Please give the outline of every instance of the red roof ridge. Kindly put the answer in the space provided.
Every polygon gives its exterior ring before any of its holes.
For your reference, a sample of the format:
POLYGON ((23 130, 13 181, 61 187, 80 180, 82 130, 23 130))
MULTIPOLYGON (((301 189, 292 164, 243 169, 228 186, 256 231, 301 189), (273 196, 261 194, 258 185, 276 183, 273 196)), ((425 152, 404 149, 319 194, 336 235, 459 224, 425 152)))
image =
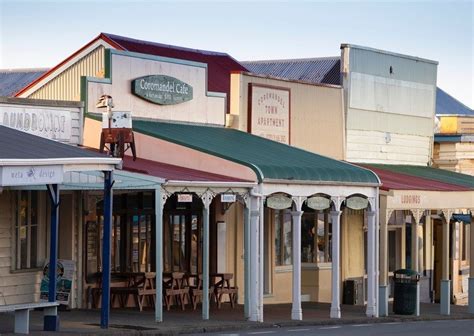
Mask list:
MULTIPOLYGON (((171 49, 176 49, 176 50, 192 52, 199 53, 211 56, 229 57, 232 58, 229 54, 222 52, 211 51, 207 50, 184 47, 173 45, 156 42, 133 38, 128 37, 114 34, 106 33, 100 33, 104 36, 111 40, 120 45, 121 44, 115 40, 122 39, 131 42, 140 44, 149 45, 171 49)), ((128 50, 125 47, 124 50, 128 50)))

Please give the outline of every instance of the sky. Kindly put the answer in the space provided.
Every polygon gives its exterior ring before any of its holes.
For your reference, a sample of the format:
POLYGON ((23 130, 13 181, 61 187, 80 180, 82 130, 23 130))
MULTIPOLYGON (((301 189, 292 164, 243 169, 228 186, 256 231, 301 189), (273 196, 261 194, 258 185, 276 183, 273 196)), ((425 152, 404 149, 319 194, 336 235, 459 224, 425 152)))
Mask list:
POLYGON ((102 32, 106 32, 150 41, 200 49, 226 52, 240 61, 249 60, 339 56, 341 43, 350 43, 407 54, 438 61, 438 86, 468 106, 474 108, 474 0, 458 1, 383 1, 218 1, 108 1, 76 0, 44 1, 0 0, 0 69, 48 67, 54 66, 102 32))

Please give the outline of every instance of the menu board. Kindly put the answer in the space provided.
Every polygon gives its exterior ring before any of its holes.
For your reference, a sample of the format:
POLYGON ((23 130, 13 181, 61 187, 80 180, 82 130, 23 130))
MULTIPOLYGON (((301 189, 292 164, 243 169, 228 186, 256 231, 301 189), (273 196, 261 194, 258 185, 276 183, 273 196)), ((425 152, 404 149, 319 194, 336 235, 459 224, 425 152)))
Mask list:
POLYGON ((92 221, 88 221, 86 225, 86 274, 88 275, 96 273, 98 270, 98 253, 99 255, 98 246, 98 226, 97 222, 92 221))

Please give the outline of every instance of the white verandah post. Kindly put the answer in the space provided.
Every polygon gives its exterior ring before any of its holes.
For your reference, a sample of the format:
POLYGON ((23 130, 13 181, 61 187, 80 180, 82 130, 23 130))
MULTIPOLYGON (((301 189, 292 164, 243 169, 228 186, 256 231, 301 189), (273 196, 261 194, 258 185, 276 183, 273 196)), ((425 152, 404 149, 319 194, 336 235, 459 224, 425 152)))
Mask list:
POLYGON ((202 311, 202 320, 209 320, 209 238, 210 232, 209 228, 210 206, 212 202, 214 195, 210 191, 206 191, 201 197, 203 204, 203 244, 202 248, 203 262, 203 278, 202 311))
POLYGON ((163 208, 165 199, 161 192, 161 188, 155 188, 155 223, 156 228, 155 235, 155 252, 156 256, 155 260, 156 266, 156 287, 155 320, 157 322, 162 322, 163 320, 162 290, 163 282, 162 283, 163 275, 163 208))
POLYGON ((292 305, 291 316, 292 320, 302 320, 301 293, 301 223, 302 219, 303 211, 301 211, 303 202, 303 197, 292 197, 295 205, 295 211, 291 211, 293 227, 293 239, 292 243, 293 253, 293 272, 292 305))
POLYGON ((340 209, 343 199, 339 197, 336 197, 331 199, 334 203, 334 210, 330 212, 332 224, 332 283, 331 296, 332 298, 331 303, 330 314, 330 318, 341 318, 340 301, 340 233, 340 219, 342 212, 340 209))
POLYGON ((250 245, 249 249, 250 267, 250 271, 249 300, 249 307, 250 321, 261 321, 259 309, 259 278, 260 280, 259 271, 259 242, 260 220, 260 202, 258 198, 254 196, 251 196, 250 201, 250 222, 249 231, 250 245))
POLYGON ((377 317, 376 296, 376 286, 376 278, 377 274, 375 264, 375 253, 376 237, 375 239, 376 231, 376 225, 375 221, 376 217, 376 211, 368 211, 367 214, 368 221, 367 262, 367 283, 368 289, 367 301, 366 316, 371 317, 377 317))

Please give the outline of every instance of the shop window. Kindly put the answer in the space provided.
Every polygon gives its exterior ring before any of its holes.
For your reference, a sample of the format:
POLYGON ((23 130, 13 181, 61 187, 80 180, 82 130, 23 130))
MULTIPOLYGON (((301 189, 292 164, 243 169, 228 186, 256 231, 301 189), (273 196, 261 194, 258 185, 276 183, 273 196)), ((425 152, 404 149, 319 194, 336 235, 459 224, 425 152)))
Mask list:
MULTIPOLYGON (((111 239, 111 268, 112 272, 148 272, 154 270, 154 256, 151 250, 154 243, 154 209, 143 209, 145 199, 149 199, 150 195, 146 193, 138 193, 136 194, 121 194, 114 196, 114 206, 112 218, 111 239)), ((86 222, 85 235, 85 245, 87 250, 86 257, 86 272, 88 281, 94 279, 95 273, 102 271, 102 262, 103 230, 104 221, 103 214, 103 201, 97 202, 97 219, 86 222)), ((147 204, 154 201, 147 200, 147 204)))
POLYGON ((397 246, 396 241, 397 243, 396 236, 396 231, 394 230, 389 230, 388 233, 388 270, 389 272, 393 272, 395 271, 397 267, 396 258, 396 252, 397 246))
POLYGON ((184 213, 169 214, 164 226, 165 236, 164 246, 165 252, 164 259, 164 268, 165 272, 180 271, 188 272, 192 274, 200 273, 202 260, 201 253, 202 249, 201 232, 202 228, 197 214, 184 213))
POLYGON ((329 217, 328 213, 316 212, 305 212, 302 217, 301 244, 301 258, 303 263, 320 263, 331 262, 331 226, 329 222, 329 217))
POLYGON ((34 191, 19 191, 18 193, 15 230, 15 250, 16 254, 15 267, 16 270, 35 268, 39 267, 38 254, 38 229, 39 225, 38 204, 38 192, 34 191))
POLYGON ((274 213, 275 237, 275 262, 276 266, 291 265, 292 263, 292 228, 291 215, 289 210, 275 210, 274 213))

